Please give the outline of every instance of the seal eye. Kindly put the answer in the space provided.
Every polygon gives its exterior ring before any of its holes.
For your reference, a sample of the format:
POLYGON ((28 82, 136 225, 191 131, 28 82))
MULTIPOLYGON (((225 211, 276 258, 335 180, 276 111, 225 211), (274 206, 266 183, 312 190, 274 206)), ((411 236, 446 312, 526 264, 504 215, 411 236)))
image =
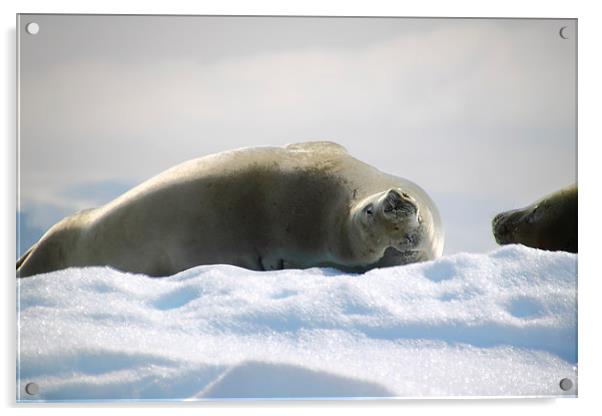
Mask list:
POLYGON ((374 205, 370 204, 364 209, 364 211, 368 216, 372 216, 374 212, 373 210, 373 206, 374 205))

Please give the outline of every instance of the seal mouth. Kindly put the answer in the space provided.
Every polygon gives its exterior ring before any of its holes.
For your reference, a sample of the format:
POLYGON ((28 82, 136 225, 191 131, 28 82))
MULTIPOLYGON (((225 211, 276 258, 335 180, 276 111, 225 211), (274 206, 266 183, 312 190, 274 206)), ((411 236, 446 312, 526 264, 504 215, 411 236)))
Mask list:
POLYGON ((421 237, 418 232, 411 232, 403 235, 402 240, 397 240, 391 241, 390 245, 394 247, 398 250, 405 251, 418 247, 421 241, 421 237))

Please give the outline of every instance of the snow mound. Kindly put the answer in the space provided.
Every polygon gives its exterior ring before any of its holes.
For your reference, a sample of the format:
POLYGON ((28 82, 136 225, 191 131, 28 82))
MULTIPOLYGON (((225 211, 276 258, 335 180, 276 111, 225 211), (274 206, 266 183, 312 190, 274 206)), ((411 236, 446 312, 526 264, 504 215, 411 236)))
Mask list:
POLYGON ((308 398, 446 396, 577 396, 577 254, 541 251, 520 246, 506 246, 487 254, 459 254, 424 263, 370 271, 362 275, 346 274, 333 269, 319 269, 255 272, 227 265, 201 266, 161 279, 119 272, 108 268, 70 269, 18 280, 19 302, 19 344, 17 370, 18 401, 204 399, 227 398, 308 398), (565 377, 574 382, 572 388, 563 392, 558 383, 565 377), (26 384, 37 383, 38 394, 26 394, 26 384))

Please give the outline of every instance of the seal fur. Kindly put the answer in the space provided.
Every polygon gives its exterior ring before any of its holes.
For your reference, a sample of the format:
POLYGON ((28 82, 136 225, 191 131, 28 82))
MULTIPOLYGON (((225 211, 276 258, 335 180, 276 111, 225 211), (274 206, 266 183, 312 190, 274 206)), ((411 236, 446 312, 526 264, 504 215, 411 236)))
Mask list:
POLYGON ((495 216, 492 222, 493 233, 497 244, 519 243, 530 247, 553 251, 578 252, 578 193, 577 186, 575 185, 560 190, 541 199, 526 207, 501 213, 495 216))
POLYGON ((272 147, 243 148, 207 156, 180 164, 143 183, 101 207, 76 213, 55 224, 17 263, 17 275, 21 277, 72 267, 95 266, 110 266, 123 271, 164 277, 201 264, 230 264, 254 270, 271 270, 288 268, 335 267, 345 271, 360 272, 370 269, 433 259, 441 255, 443 244, 443 232, 436 205, 422 189, 410 181, 386 174, 350 156, 342 146, 331 142, 308 142, 290 145, 284 148, 272 147))

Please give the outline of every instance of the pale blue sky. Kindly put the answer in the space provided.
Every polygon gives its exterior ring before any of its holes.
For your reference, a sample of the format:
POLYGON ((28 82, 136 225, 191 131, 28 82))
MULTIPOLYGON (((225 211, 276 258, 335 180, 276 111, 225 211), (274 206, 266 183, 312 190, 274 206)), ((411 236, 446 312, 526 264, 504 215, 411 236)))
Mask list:
POLYGON ((521 206, 576 181, 576 21, 570 20, 343 18, 168 17, 21 15, 20 201, 23 241, 20 251, 64 214, 105 203, 129 187, 177 163, 214 152, 250 145, 277 145, 313 139, 329 139, 346 146, 352 155, 394 175, 406 177, 422 186, 438 204, 446 231, 445 254, 461 251, 487 251, 495 247, 488 223, 497 212, 521 206), (27 35, 22 28, 32 20, 40 24, 39 34, 27 35), (557 33, 563 25, 570 39, 564 40, 557 33))

